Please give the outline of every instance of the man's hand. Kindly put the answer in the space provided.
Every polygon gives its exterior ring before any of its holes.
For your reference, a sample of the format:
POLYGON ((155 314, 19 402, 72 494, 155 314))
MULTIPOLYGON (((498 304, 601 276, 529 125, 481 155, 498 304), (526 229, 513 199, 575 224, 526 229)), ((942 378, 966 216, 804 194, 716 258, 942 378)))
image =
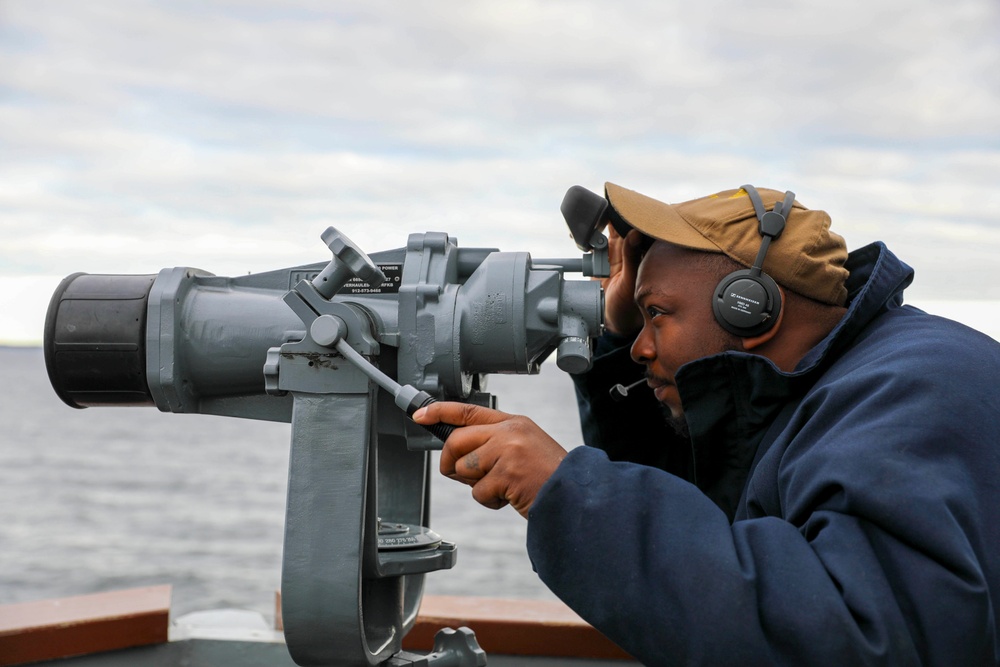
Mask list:
POLYGON ((613 227, 609 224, 609 259, 610 277, 601 279, 605 294, 605 328, 612 333, 623 335, 631 335, 636 333, 642 328, 642 316, 634 301, 636 277, 641 257, 641 248, 642 234, 634 229, 623 239, 613 227))
POLYGON ((473 498, 488 508, 499 509, 509 504, 525 518, 539 491, 568 452, 527 417, 512 415, 478 406, 452 402, 435 402, 413 414, 414 421, 425 425, 442 422, 459 426, 447 439, 441 454, 440 471, 446 476, 471 486, 473 498))

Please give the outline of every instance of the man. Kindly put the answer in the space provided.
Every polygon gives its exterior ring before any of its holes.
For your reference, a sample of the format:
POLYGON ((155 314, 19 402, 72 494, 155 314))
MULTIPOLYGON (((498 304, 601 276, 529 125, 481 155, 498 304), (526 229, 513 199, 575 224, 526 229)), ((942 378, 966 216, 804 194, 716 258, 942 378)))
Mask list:
POLYGON ((528 552, 541 579, 579 614, 645 664, 764 665, 979 665, 1000 663, 1000 392, 1000 345, 980 333, 901 304, 914 272, 878 242, 848 255, 842 239, 829 231, 830 217, 769 189, 758 192, 748 186, 673 206, 608 183, 609 214, 634 228, 623 240, 612 232, 613 275, 606 283, 606 333, 596 344, 594 369, 576 380, 587 446, 567 452, 528 419, 455 403, 437 403, 415 416, 419 422, 458 424, 441 456, 441 472, 473 486, 474 499, 491 508, 511 504, 528 519, 528 552), (719 309, 719 282, 756 261, 777 284, 777 298, 751 327, 731 326, 725 308, 759 307, 767 298, 738 299, 719 309), (650 392, 636 389, 620 404, 609 400, 609 387, 638 377, 641 363, 650 392), (764 215, 778 212, 785 228, 763 238, 764 215))

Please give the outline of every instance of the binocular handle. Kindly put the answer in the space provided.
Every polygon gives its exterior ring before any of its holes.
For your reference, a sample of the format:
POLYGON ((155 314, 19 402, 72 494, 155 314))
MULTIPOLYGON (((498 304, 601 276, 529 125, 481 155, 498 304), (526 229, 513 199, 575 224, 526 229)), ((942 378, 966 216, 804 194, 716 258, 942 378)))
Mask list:
MULTIPOLYGON (((378 385, 393 395, 395 404, 411 418, 417 410, 437 401, 434 397, 425 391, 417 389, 411 385, 401 385, 380 370, 350 346, 343 337, 345 326, 340 318, 327 314, 315 319, 309 330, 313 340, 324 346, 334 346, 348 360, 378 385)), ((457 426, 448 424, 439 423, 421 426, 444 443, 457 426)))
POLYGON ((386 281, 386 277, 380 268, 371 260, 369 256, 344 234, 333 227, 328 227, 320 236, 334 254, 331 261, 312 281, 313 286, 325 299, 330 299, 352 278, 357 278, 374 287, 386 281))
MULTIPOLYGON (((426 430, 444 443, 457 427, 453 425, 439 422, 431 425, 420 425, 426 430)), ((437 401, 434 397, 423 391, 419 391, 413 398, 406 410, 407 414, 412 418, 413 414, 419 409, 437 401)))

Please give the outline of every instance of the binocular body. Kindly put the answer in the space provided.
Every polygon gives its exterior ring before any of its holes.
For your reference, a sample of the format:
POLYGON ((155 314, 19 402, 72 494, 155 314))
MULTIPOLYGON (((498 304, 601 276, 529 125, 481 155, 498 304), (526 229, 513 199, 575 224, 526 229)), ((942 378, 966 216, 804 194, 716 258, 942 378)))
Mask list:
MULTIPOLYGON (((325 270, 326 262, 243 276, 221 277, 193 268, 167 268, 154 275, 72 275, 64 279, 53 296, 46 323, 45 354, 52 385, 61 399, 71 406, 154 405, 163 411, 210 414, 290 422, 291 400, 267 389, 264 370, 269 350, 309 336, 306 324, 283 298, 300 283, 310 284, 325 270)), ((590 362, 589 339, 600 332, 603 309, 601 290, 597 281, 566 281, 563 266, 534 263, 529 253, 461 248, 443 233, 412 234, 406 247, 370 255, 386 279, 371 286, 352 276, 328 300, 346 305, 358 314, 376 347, 371 359, 388 375, 445 400, 473 400, 489 373, 537 373, 540 363, 555 350, 559 366, 570 373, 585 370, 590 362)))
MULTIPOLYGON (((528 253, 482 248, 464 249, 444 233, 411 234, 405 247, 366 255, 339 231, 330 227, 322 236, 334 257, 325 262, 236 277, 221 277, 193 268, 170 268, 153 275, 69 275, 54 292, 47 314, 44 347, 47 369, 55 392, 71 407, 155 405, 159 410, 289 422, 292 428, 282 573, 282 615, 289 652, 298 665, 409 665, 400 641, 416 619, 426 572, 453 567, 458 550, 430 529, 429 455, 451 431, 429 432, 407 418, 419 405, 438 398, 495 406, 495 399, 485 391, 489 373, 537 373, 543 360, 555 351, 559 367, 576 373, 590 368, 590 340, 603 329, 603 296, 599 281, 564 279, 566 270, 589 271, 607 264, 606 250, 580 260, 533 260, 528 253)), ((442 634, 442 665, 482 665, 485 658, 469 632, 442 634)))

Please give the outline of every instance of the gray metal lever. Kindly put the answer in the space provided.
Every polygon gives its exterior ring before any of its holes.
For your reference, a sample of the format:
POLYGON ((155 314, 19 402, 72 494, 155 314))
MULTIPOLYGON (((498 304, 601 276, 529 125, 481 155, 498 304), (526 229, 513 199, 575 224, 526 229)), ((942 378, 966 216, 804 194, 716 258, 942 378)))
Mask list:
MULTIPOLYGON (((379 386, 393 396, 395 404, 411 418, 418 409, 436 401, 433 396, 410 385, 401 385, 376 367, 362 355, 352 348, 343 337, 346 330, 346 323, 335 315, 325 314, 316 318, 310 328, 310 335, 317 344, 328 347, 332 346, 343 356, 379 386)), ((440 423, 422 426, 444 443, 455 429, 454 425, 440 423)))

